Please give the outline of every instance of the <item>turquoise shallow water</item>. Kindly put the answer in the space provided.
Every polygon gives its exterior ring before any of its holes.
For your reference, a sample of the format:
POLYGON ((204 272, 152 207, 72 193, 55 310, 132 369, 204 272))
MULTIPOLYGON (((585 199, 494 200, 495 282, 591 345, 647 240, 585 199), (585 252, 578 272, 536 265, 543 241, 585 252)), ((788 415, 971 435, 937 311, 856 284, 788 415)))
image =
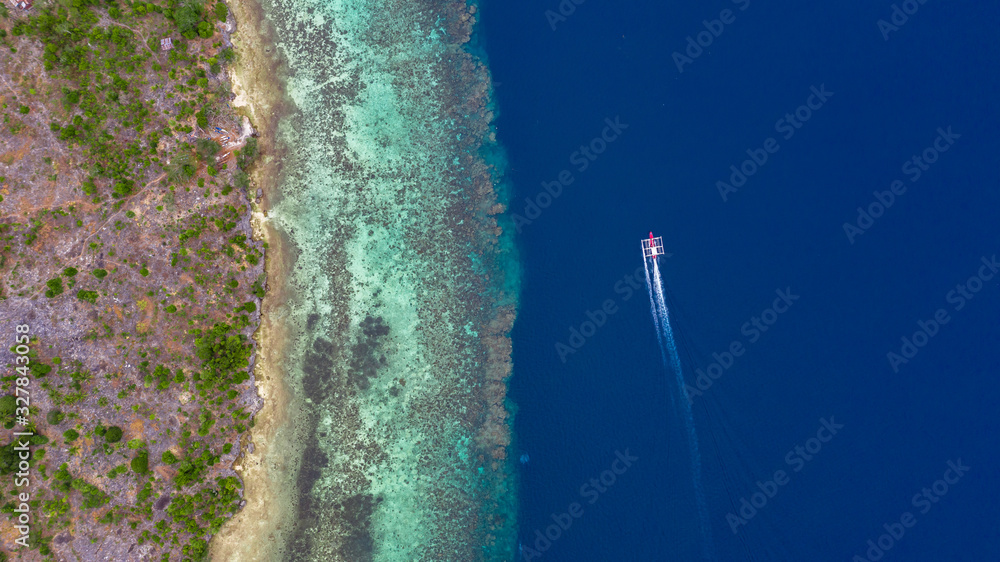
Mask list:
POLYGON ((461 3, 279 0, 262 5, 274 28, 278 50, 285 63, 286 92, 294 107, 278 126, 284 157, 278 202, 268 219, 288 240, 295 263, 288 277, 291 386, 302 401, 298 516, 286 558, 306 560, 512 560, 515 547, 516 488, 508 452, 511 440, 505 382, 511 371, 509 330, 513 322, 517 289, 511 242, 496 218, 505 209, 498 192, 502 158, 491 127, 490 80, 487 68, 464 48, 474 29, 476 8, 461 3))

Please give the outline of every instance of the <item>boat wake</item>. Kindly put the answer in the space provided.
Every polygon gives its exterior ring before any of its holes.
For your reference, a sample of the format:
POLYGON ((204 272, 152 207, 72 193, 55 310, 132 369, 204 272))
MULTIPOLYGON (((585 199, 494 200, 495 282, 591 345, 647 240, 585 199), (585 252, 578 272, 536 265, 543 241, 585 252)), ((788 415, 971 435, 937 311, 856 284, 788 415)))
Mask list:
POLYGON ((657 257, 663 254, 662 245, 659 238, 653 238, 651 232, 649 240, 643 240, 644 258, 647 282, 651 304, 651 311, 664 366, 669 371, 673 371, 676 395, 671 394, 671 404, 679 407, 687 438, 690 453, 693 484, 701 533, 703 557, 708 560, 714 559, 714 553, 711 528, 702 479, 701 456, 691 403, 686 397, 684 376, 676 342, 670 322, 669 310, 665 302, 662 279, 659 271, 657 257), (652 267, 652 278, 649 272, 652 267))

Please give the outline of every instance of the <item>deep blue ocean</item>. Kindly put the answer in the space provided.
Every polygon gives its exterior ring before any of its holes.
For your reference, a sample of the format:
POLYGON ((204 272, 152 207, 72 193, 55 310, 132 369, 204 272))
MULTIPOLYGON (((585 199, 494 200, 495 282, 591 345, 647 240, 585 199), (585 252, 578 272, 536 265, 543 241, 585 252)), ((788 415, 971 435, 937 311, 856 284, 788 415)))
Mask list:
POLYGON ((483 4, 481 26, 496 87, 498 139, 507 149, 523 274, 520 308, 513 334, 517 451, 530 457, 521 467, 520 532, 525 561, 699 560, 706 551, 695 504, 695 485, 703 486, 711 522, 710 554, 716 560, 871 560, 1000 561, 1000 485, 997 450, 1000 347, 1000 220, 1000 116, 997 111, 1000 5, 984 2, 738 2, 728 0, 636 3, 508 0, 483 4), (692 402, 703 467, 701 484, 695 484, 674 379, 661 360, 642 271, 640 240, 651 231, 662 237, 667 255, 659 260, 689 386, 708 369, 692 402))

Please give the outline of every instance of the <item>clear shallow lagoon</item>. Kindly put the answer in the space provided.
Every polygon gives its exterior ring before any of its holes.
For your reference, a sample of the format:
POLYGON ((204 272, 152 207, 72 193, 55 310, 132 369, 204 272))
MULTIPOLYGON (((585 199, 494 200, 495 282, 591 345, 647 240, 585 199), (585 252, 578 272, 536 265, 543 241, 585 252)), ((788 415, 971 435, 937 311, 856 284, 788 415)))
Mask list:
POLYGON ((301 461, 293 497, 296 514, 281 558, 301 560, 503 560, 515 557, 516 477, 507 451, 511 440, 505 386, 510 373, 510 332, 517 296, 516 258, 511 239, 501 228, 503 158, 491 128, 489 70, 466 49, 476 18, 476 8, 459 3, 278 0, 262 4, 283 61, 288 107, 278 126, 281 175, 268 221, 283 237, 290 266, 276 287, 289 301, 282 314, 289 348, 284 372, 294 396, 290 410, 297 438, 287 446, 289 456, 301 461))

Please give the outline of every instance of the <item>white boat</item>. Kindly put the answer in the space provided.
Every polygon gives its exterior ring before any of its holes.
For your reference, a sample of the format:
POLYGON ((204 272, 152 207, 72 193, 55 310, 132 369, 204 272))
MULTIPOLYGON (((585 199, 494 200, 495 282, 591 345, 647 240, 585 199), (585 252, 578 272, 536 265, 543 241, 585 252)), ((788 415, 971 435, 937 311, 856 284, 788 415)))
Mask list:
POLYGON ((659 256, 664 255, 664 251, 662 241, 662 237, 654 237, 651 231, 648 239, 642 239, 641 242, 644 258, 651 258, 655 259, 659 256))

